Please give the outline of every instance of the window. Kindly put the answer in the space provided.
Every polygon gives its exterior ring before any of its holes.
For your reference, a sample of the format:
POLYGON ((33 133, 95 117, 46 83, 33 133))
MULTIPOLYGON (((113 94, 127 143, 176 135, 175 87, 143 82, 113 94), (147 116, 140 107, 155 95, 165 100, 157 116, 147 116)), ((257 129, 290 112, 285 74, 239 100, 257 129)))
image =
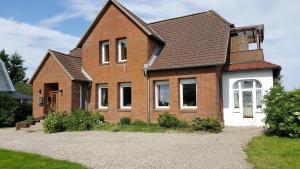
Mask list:
POLYGON ((107 41, 103 42, 101 42, 101 50, 102 48, 101 52, 102 50, 101 57, 102 55, 101 61, 102 59, 102 64, 110 63, 109 62, 109 42, 107 41))
POLYGON ((125 39, 122 39, 118 40, 118 60, 119 62, 123 62, 127 61, 127 40, 125 39))
POLYGON ((120 86, 120 108, 123 109, 130 109, 131 107, 131 84, 129 83, 121 83, 120 86))
POLYGON ((158 108, 169 108, 169 85, 168 81, 158 81, 156 82, 155 83, 155 107, 158 108))
POLYGON ((239 109, 240 107, 240 101, 241 97, 244 101, 245 99, 242 95, 246 90, 246 92, 248 91, 252 92, 251 95, 253 96, 253 100, 255 94, 255 100, 254 100, 250 102, 257 106, 256 107, 257 109, 261 109, 262 107, 263 99, 262 90, 262 86, 260 82, 256 80, 242 80, 234 83, 233 88, 233 104, 235 109, 239 109))
POLYGON ((184 108, 182 109, 189 108, 197 108, 197 101, 196 97, 197 89, 196 79, 182 79, 184 80, 180 80, 180 108, 184 108))
POLYGON ((98 92, 98 96, 99 100, 98 98, 99 104, 98 102, 99 108, 100 109, 107 109, 108 107, 108 88, 106 84, 101 84, 103 85, 99 85, 98 92))

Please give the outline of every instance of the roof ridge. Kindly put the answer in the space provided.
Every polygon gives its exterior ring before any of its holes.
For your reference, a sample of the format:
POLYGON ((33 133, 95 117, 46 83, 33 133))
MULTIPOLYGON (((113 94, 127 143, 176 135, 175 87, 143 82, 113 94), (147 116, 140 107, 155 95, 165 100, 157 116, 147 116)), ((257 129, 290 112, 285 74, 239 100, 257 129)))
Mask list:
POLYGON ((64 55, 70 57, 79 59, 83 59, 80 57, 79 57, 67 54, 57 51, 49 49, 47 49, 51 52, 52 52, 64 55))
POLYGON ((175 17, 161 20, 148 23, 148 25, 154 24, 162 22, 174 20, 188 17, 192 16, 205 14, 210 13, 214 14, 216 16, 224 22, 229 25, 234 25, 228 21, 223 17, 215 11, 211 9, 210 10, 201 12, 194 13, 186 15, 175 17))
POLYGON ((202 12, 194 13, 186 15, 180 16, 175 17, 161 20, 147 23, 149 25, 158 23, 167 21, 179 19, 192 16, 196 15, 205 14, 211 11, 204 11, 202 12))

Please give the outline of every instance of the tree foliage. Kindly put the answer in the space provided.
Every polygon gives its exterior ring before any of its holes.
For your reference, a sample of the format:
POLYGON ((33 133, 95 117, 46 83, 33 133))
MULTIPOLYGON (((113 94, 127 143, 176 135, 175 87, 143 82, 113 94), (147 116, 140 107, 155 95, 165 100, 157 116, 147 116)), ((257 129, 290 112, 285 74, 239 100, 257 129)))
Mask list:
POLYGON ((24 60, 23 60, 21 55, 16 52, 10 56, 8 55, 4 49, 1 51, 0 52, 0 59, 4 62, 7 69, 9 75, 13 83, 14 84, 15 84, 19 82, 26 82, 29 80, 25 78, 25 72, 26 68, 24 66, 24 60))
POLYGON ((281 136, 296 137, 300 137, 300 88, 292 91, 286 91, 282 85, 279 78, 275 83, 273 87, 265 97, 264 101, 266 106, 265 111, 267 113, 266 122, 266 127, 271 134, 275 134, 281 136))

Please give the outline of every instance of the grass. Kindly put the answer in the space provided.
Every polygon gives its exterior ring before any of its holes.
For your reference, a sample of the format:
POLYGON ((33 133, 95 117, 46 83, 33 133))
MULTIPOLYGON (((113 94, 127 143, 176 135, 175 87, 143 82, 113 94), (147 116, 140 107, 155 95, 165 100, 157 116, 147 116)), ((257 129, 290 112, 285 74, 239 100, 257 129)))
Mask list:
POLYGON ((0 150, 0 168, 3 169, 87 169, 87 167, 83 167, 85 166, 79 164, 66 161, 58 160, 42 156, 36 154, 20 152, 16 151, 1 149, 0 150))
POLYGON ((248 145, 245 151, 248 157, 248 161, 253 164, 255 169, 293 169, 300 168, 300 139, 282 138, 284 137, 262 135, 253 139, 248 145))
POLYGON ((193 131, 189 128, 179 128, 169 129, 159 126, 155 124, 153 124, 146 126, 127 125, 125 125, 109 124, 105 124, 97 127, 98 130, 114 132, 135 132, 155 133, 172 132, 191 132, 193 131))

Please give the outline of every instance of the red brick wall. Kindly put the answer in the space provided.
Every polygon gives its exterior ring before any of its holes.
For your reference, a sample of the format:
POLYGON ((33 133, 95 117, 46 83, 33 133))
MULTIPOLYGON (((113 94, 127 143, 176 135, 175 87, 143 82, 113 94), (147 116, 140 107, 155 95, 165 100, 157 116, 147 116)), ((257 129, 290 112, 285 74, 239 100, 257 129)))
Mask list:
POLYGON ((150 93, 151 117, 151 121, 156 121, 159 113, 164 112, 169 112, 176 115, 180 119, 190 120, 195 117, 200 116, 208 116, 213 117, 220 118, 220 99, 218 85, 219 87, 218 70, 220 70, 216 67, 208 67, 204 68, 184 69, 179 70, 161 71, 152 72, 149 74, 150 80, 150 93), (197 83, 197 109, 193 110, 180 110, 179 97, 179 91, 180 79, 185 79, 187 78, 195 78, 197 83), (162 109, 164 110, 155 109, 154 87, 155 81, 165 80, 169 81, 170 98, 169 109, 162 109))
MULTIPOLYGON (((35 79, 33 83, 33 115, 35 118, 39 118, 44 116, 44 107, 39 107, 39 97, 45 97, 47 93, 48 89, 45 86, 45 84, 58 83, 59 83, 59 88, 63 90, 63 92, 58 95, 58 111, 70 111, 71 109, 71 83, 72 83, 70 79, 59 65, 51 55, 47 60, 44 65, 35 79), (39 90, 41 90, 41 94, 40 95, 39 90)), ((44 106, 46 105, 46 98, 44 101, 44 106)))
POLYGON ((107 111, 101 110, 104 114, 107 120, 117 122, 122 116, 128 116, 134 119, 140 119, 147 120, 147 83, 145 75, 144 77, 143 66, 147 63, 149 56, 149 42, 148 37, 145 33, 117 8, 112 4, 107 10, 100 21, 96 26, 94 30, 83 45, 83 66, 85 71, 90 75, 93 80, 93 83, 91 91, 91 101, 90 108, 93 110, 98 108, 97 88, 97 84, 101 84, 103 83, 108 84, 108 100, 109 108, 107 111), (131 111, 124 111, 119 109, 119 82, 131 82, 132 90, 132 107, 131 111), (127 56, 128 58, 126 63, 117 63, 117 52, 116 47, 118 38, 122 38, 127 37, 127 56), (99 41, 103 41, 105 40, 109 40, 110 63, 107 65, 103 65, 99 64, 99 41))

